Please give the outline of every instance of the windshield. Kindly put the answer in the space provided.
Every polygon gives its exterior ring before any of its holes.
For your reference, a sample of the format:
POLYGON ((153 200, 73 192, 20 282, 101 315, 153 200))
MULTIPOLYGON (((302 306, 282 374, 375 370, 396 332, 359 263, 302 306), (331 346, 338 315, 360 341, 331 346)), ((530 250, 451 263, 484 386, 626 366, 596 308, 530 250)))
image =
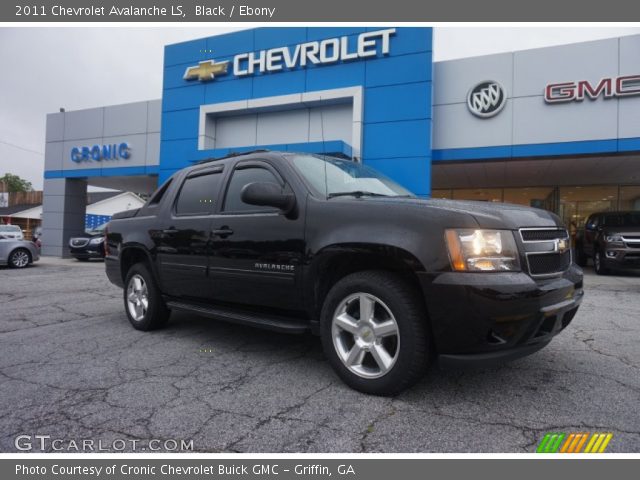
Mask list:
POLYGON ((21 230, 19 226, 15 225, 0 225, 0 232, 21 232, 21 230))
POLYGON ((414 196, 411 192, 370 167, 348 160, 339 159, 334 157, 315 155, 292 155, 291 159, 294 166, 311 185, 321 194, 330 197, 342 194, 349 194, 383 196, 414 196))
POLYGON ((629 227, 634 226, 640 226, 640 212, 628 212, 624 213, 609 214, 605 215, 604 225, 609 226, 629 227))
POLYGON ((104 233, 104 231, 108 223, 109 222, 106 222, 92 229, 88 230, 87 229, 87 233, 92 234, 97 234, 104 233))

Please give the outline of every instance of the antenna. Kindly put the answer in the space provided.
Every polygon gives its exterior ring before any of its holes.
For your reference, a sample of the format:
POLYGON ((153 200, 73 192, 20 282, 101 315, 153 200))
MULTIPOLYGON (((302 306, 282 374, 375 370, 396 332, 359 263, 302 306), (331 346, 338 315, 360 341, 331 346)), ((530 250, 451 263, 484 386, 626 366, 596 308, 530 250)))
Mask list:
MULTIPOLYGON (((323 112, 322 95, 320 95, 320 101, 319 108, 320 112, 321 130, 322 146, 323 154, 325 157, 327 153, 326 148, 324 130, 324 119, 323 112)), ((328 196, 329 192, 328 191, 327 166, 326 158, 323 162, 324 166, 325 195, 328 196)))

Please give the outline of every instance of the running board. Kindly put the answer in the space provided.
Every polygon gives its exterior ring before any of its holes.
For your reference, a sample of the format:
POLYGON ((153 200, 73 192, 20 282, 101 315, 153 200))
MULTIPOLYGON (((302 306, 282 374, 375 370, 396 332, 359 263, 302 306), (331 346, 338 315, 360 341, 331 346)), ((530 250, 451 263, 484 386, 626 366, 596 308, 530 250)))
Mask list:
POLYGON ((283 333, 300 334, 307 332, 310 328, 309 323, 299 320, 269 314, 246 311, 240 311, 222 307, 208 305, 187 303, 173 300, 169 300, 165 303, 169 309, 179 311, 187 312, 207 317, 238 324, 270 330, 283 333))

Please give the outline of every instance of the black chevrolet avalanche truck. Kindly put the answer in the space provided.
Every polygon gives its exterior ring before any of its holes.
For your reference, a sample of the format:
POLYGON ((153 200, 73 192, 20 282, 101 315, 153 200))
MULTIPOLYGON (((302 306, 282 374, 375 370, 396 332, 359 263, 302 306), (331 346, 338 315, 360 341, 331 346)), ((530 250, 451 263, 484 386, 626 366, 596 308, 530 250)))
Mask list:
POLYGON ((162 327, 172 311, 189 312, 212 318, 291 333, 312 332, 320 336, 327 359, 343 381, 359 391, 381 395, 394 395, 414 383, 434 360, 449 366, 487 366, 533 353, 548 344, 573 318, 583 297, 583 271, 573 263, 568 234, 558 217, 546 211, 519 206, 419 198, 368 166, 345 159, 307 154, 258 151, 192 165, 178 172, 165 182, 141 209, 115 215, 106 229, 106 272, 111 282, 123 288, 124 308, 133 327, 142 331, 162 327))

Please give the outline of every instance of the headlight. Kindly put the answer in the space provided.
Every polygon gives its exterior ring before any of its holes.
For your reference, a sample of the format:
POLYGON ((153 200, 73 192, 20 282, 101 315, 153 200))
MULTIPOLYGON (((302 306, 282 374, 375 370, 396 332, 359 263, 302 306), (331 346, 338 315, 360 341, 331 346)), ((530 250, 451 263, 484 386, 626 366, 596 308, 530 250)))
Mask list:
POLYGON ((508 230, 483 230, 461 229, 449 229, 445 231, 445 236, 452 268, 457 271, 516 271, 520 270, 518 250, 512 232, 508 230))
POLYGON ((89 243, 93 245, 99 244, 103 242, 104 241, 104 237, 95 237, 97 238, 92 238, 89 243))
POLYGON ((605 237, 605 241, 608 243, 623 243, 623 239, 621 235, 617 234, 613 234, 611 235, 606 235, 605 237))

